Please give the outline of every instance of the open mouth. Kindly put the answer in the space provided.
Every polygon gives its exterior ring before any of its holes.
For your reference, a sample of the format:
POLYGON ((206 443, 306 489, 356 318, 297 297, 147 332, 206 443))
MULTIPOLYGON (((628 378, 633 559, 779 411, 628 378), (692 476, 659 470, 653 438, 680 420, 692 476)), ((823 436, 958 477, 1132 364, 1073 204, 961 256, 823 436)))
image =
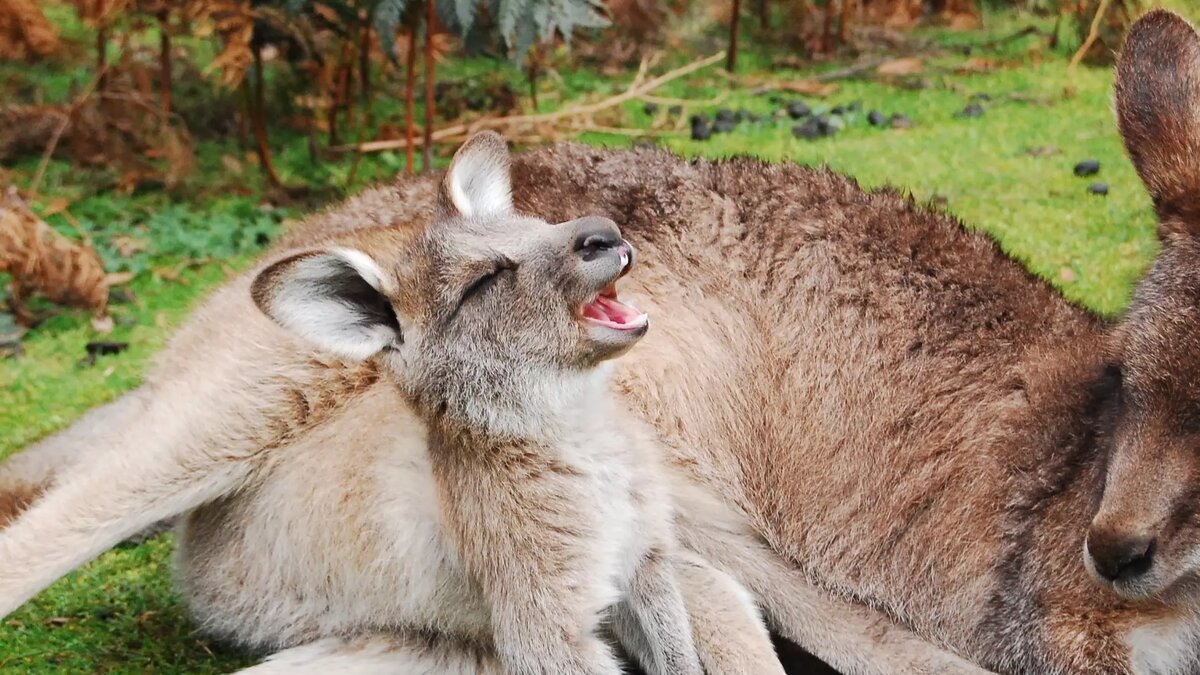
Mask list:
POLYGON ((645 327, 648 323, 648 315, 633 307, 620 301, 617 296, 616 286, 614 282, 601 291, 597 297, 582 308, 582 317, 587 323, 621 331, 633 331, 645 327))

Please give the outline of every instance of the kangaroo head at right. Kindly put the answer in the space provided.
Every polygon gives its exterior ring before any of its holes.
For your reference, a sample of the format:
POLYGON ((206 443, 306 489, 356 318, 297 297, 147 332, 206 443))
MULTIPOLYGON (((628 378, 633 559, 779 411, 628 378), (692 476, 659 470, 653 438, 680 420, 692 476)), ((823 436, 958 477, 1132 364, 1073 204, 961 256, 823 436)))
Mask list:
POLYGON ((486 427, 504 417, 495 411, 507 408, 526 420, 609 360, 626 351, 647 332, 648 317, 617 298, 616 283, 634 264, 634 250, 611 219, 591 216, 556 225, 516 212, 512 205, 509 151, 497 133, 475 135, 457 153, 443 181, 434 220, 420 235, 397 246, 395 239, 357 249, 333 248, 296 253, 267 267, 255 280, 251 290, 256 304, 281 326, 346 359, 380 358, 420 410, 486 427))
POLYGON ((1096 578, 1123 596, 1134 598, 1163 594, 1200 579, 1200 37, 1187 21, 1167 11, 1151 11, 1136 22, 1129 33, 1118 63, 1115 104, 1118 124, 1130 158, 1151 196, 1159 219, 1160 254, 1136 290, 1126 318, 1112 330, 1111 367, 1118 380, 1110 422, 1112 428, 1104 495, 1086 536, 1085 564, 1096 578))

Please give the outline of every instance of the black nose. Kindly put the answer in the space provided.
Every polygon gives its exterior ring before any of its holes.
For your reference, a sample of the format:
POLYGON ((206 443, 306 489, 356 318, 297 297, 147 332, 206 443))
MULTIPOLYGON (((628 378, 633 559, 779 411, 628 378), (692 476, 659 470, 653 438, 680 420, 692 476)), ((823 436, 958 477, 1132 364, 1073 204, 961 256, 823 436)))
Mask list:
POLYGON ((1087 549, 1096 570, 1099 574, 1110 581, 1127 581, 1145 574, 1152 567, 1156 544, 1155 538, 1148 536, 1125 535, 1092 529, 1087 535, 1087 549))
POLYGON ((614 222, 605 218, 589 218, 579 221, 573 245, 574 251, 582 256, 585 260, 589 260, 597 255, 620 246, 624 243, 620 231, 614 222))

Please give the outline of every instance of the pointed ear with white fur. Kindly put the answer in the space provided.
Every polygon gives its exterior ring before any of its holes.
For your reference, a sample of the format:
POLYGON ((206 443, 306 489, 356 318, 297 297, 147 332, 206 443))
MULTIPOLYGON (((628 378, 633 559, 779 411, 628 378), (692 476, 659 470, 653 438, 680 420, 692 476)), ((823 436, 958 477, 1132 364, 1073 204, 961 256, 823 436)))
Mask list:
POLYGON ((356 360, 366 359, 404 341, 392 302, 383 294, 384 276, 377 264, 366 254, 353 249, 332 249, 297 254, 273 264, 258 275, 252 283, 251 294, 257 306, 279 325, 317 346, 341 357, 356 360))
POLYGON ((511 156, 506 143, 500 135, 490 130, 473 135, 456 153, 442 183, 439 196, 439 212, 444 217, 490 217, 503 215, 512 211, 511 156))

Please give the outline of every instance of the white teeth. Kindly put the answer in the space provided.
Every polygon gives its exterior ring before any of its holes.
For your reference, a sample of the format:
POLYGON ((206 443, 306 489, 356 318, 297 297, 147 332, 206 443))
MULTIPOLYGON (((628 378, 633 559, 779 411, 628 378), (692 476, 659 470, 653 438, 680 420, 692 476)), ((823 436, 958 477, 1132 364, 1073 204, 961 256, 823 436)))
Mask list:
POLYGON ((622 251, 620 254, 620 261, 622 268, 628 265, 629 260, 629 256, 626 252, 622 251))

